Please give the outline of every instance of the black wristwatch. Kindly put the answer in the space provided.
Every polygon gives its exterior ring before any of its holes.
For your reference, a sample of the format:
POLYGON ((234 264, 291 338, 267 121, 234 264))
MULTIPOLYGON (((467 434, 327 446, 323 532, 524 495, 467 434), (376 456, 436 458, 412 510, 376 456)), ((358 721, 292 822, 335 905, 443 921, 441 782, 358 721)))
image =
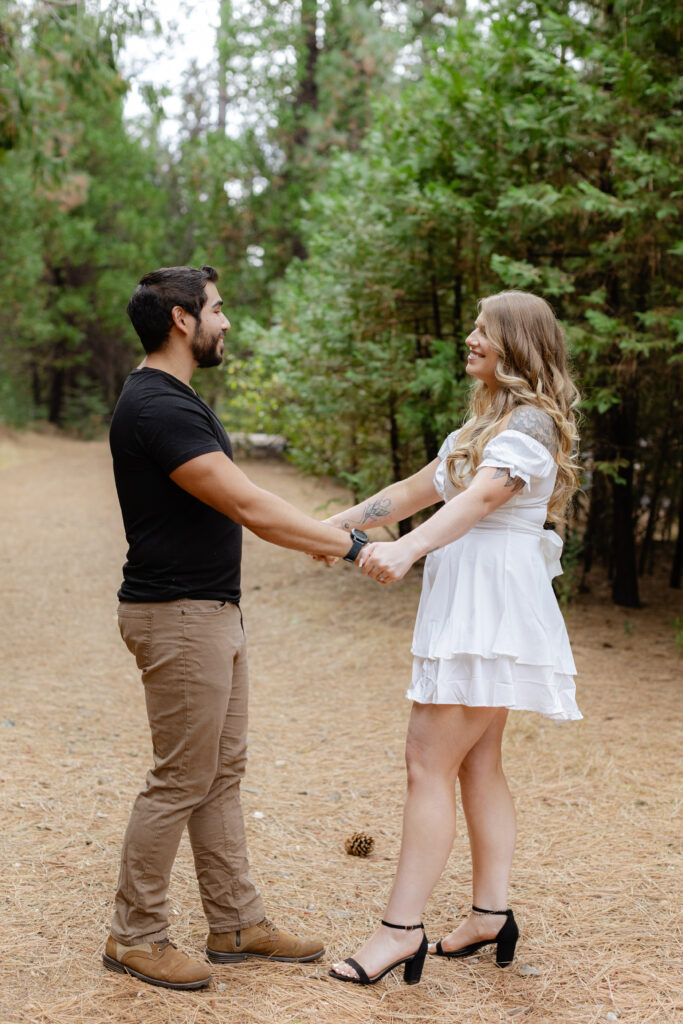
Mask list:
POLYGON ((363 531, 354 528, 350 532, 352 543, 351 547, 348 552, 344 557, 344 560, 354 563, 358 555, 363 546, 369 542, 370 538, 363 531))

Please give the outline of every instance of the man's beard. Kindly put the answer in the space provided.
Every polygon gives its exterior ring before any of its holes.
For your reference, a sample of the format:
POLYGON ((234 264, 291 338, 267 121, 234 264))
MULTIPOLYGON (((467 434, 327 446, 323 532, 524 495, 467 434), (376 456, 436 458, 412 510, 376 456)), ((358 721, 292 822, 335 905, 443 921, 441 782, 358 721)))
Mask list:
POLYGON ((204 330, 199 320, 195 326, 191 347, 192 354, 197 363, 199 368, 209 368, 219 365, 223 359, 223 355, 219 348, 219 344, 223 337, 222 331, 212 334, 204 330))

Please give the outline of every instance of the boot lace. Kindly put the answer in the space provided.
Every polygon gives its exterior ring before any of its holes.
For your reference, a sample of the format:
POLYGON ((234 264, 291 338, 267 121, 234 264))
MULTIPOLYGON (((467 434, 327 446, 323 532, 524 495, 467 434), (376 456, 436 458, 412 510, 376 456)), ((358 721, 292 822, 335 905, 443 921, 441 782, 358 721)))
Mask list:
POLYGON ((166 937, 160 941, 156 944, 159 952, 163 952, 170 945, 173 949, 177 949, 177 946, 173 943, 166 937))

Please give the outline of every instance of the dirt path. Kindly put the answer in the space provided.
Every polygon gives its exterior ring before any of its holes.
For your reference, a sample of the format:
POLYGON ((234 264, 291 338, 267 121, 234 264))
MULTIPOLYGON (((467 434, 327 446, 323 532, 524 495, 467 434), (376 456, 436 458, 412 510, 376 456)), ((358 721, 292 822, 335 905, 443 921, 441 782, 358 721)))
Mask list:
MULTIPOLYGON (((197 994, 173 994, 106 973, 99 959, 110 915, 120 842, 132 800, 143 781, 150 749, 140 682, 115 627, 115 599, 125 548, 105 444, 30 436, 0 439, 0 696, 1 869, 4 907, 0 937, 0 1023, 259 1024, 528 1021, 537 1024, 588 1024, 612 1020, 668 1024, 682 1019, 676 924, 681 898, 676 775, 680 760, 680 659, 676 658, 672 620, 683 611, 679 594, 653 585, 641 612, 623 611, 592 599, 573 609, 568 623, 579 668, 579 702, 586 720, 560 727, 531 714, 513 714, 507 736, 506 763, 519 814, 520 830, 511 898, 523 932, 518 961, 506 972, 496 970, 489 953, 468 964, 428 961, 421 986, 408 989, 395 976, 367 991, 334 982, 325 975, 330 956, 347 956, 381 914, 398 847, 403 786, 403 739, 409 707, 403 696, 410 668, 409 643, 419 587, 418 571, 397 587, 380 589, 346 564, 331 570, 246 537, 243 606, 251 647, 252 683, 250 758, 244 800, 254 872, 274 921, 326 936, 330 955, 316 967, 248 964, 216 969, 213 988, 197 994), (358 828, 375 836, 375 854, 366 861, 346 856, 342 841, 358 828)), ((202 951, 205 933, 188 844, 183 840, 172 883, 173 938, 188 951, 202 951)), ((470 901, 466 835, 460 833, 447 871, 426 912, 427 933, 437 938, 470 901)), ((336 493, 329 483, 303 480, 283 462, 244 463, 252 478, 310 512, 336 493)))

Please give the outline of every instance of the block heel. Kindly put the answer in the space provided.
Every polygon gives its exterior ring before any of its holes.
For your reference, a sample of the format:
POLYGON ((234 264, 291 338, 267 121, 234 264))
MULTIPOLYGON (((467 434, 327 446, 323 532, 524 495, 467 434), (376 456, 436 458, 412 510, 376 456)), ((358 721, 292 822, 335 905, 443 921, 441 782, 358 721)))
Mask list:
POLYGON ((511 910, 509 909, 507 919, 501 930, 496 937, 497 946, 496 949, 496 963, 499 968, 504 968, 510 965, 514 959, 515 951, 519 935, 519 930, 511 910))
POLYGON ((436 943, 435 955, 451 959, 464 958, 472 955, 483 947, 496 944, 496 963, 499 968, 505 968, 513 961, 516 947, 519 936, 519 931, 512 909, 497 911, 486 910, 473 905, 472 910, 476 913, 486 915, 505 915, 506 921, 493 939, 485 940, 472 943, 460 949, 451 951, 444 950, 441 941, 436 943))
POLYGON ((406 961, 404 969, 404 982, 408 985, 414 985, 420 982, 427 952, 427 940, 423 937, 421 945, 419 949, 412 959, 406 961))
POLYGON ((422 940, 416 952, 389 965, 373 977, 369 977, 363 967, 354 959, 350 957, 344 960, 356 973, 357 977, 348 976, 340 973, 331 968, 329 972, 330 976, 338 980, 366 986, 374 984, 395 968, 404 965, 404 982, 408 985, 414 985, 420 982, 428 948, 428 941, 424 933, 424 927, 423 923, 407 926, 395 925, 382 919, 381 924, 387 927, 407 931, 422 929, 423 933, 422 940))

